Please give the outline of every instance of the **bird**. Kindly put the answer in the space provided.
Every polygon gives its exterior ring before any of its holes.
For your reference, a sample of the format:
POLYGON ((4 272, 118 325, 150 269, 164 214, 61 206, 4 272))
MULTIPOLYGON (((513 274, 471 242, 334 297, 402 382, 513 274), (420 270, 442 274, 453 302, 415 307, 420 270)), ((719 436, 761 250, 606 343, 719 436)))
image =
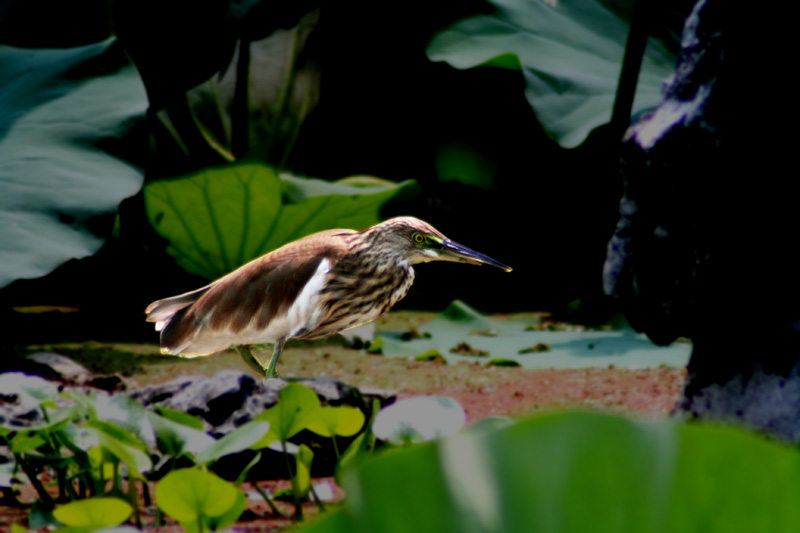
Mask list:
POLYGON ((449 261, 493 266, 510 273, 511 267, 450 240, 428 223, 414 217, 404 216, 389 219, 361 231, 349 229, 331 229, 312 234, 292 242, 253 260, 202 288, 153 302, 145 310, 147 321, 154 322, 156 331, 160 332, 161 353, 190 357, 209 355, 234 347, 247 364, 266 379, 278 377, 277 364, 286 341, 291 338, 311 340, 326 337, 371 321, 382 315, 407 294, 415 278, 413 265, 433 261, 449 261), (267 366, 252 352, 251 345, 273 344, 273 352, 267 366))

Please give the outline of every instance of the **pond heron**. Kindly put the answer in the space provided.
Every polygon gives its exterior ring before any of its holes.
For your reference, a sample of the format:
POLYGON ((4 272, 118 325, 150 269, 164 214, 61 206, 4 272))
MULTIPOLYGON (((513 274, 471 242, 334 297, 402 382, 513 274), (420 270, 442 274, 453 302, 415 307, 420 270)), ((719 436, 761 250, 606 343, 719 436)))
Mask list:
POLYGON ((186 356, 208 355, 234 346, 248 365, 267 378, 277 376, 276 367, 285 342, 290 338, 313 339, 325 337, 376 319, 406 295, 414 280, 414 264, 433 261, 449 261, 491 265, 509 272, 512 268, 450 240, 428 223, 412 217, 397 217, 360 231, 333 229, 306 236, 258 258, 204 287, 187 293, 153 302, 146 309, 147 318, 161 334, 161 348, 164 353, 186 356), (273 342, 273 353, 267 367, 253 354, 250 345, 273 342))

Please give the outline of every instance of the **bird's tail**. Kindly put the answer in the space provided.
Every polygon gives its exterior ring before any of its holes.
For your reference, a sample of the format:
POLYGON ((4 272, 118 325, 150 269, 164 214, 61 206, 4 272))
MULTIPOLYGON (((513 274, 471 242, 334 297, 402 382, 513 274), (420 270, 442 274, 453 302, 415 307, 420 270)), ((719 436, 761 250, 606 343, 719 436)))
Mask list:
POLYGON ((180 339, 186 340, 185 327, 181 327, 184 317, 194 303, 208 291, 209 285, 202 288, 176 296, 163 299, 151 303, 145 310, 147 321, 155 323, 155 330, 161 332, 161 344, 162 352, 175 354, 180 353, 184 348, 180 339))

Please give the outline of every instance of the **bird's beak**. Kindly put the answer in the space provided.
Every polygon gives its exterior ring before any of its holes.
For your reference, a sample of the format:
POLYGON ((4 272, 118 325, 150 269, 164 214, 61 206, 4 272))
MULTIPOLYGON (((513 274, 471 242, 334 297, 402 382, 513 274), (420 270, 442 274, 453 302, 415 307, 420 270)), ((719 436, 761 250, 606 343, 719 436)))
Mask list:
POLYGON ((462 262, 478 265, 484 264, 494 266, 507 272, 511 272, 512 268, 476 251, 454 242, 448 239, 444 239, 441 243, 440 254, 439 259, 447 261, 462 262))

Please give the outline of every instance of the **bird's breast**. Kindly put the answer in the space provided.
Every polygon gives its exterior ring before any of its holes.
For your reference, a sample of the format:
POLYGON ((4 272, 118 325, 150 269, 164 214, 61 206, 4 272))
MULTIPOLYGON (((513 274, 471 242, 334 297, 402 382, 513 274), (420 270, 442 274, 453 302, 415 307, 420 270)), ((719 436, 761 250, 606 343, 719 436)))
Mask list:
POLYGON ((325 287, 319 293, 319 301, 324 313, 324 317, 313 331, 309 332, 301 338, 316 338, 328 336, 373 320, 386 312, 396 303, 406 295, 414 281, 414 271, 410 264, 406 263, 389 268, 384 267, 367 271, 355 269, 337 268, 332 269, 325 287))

